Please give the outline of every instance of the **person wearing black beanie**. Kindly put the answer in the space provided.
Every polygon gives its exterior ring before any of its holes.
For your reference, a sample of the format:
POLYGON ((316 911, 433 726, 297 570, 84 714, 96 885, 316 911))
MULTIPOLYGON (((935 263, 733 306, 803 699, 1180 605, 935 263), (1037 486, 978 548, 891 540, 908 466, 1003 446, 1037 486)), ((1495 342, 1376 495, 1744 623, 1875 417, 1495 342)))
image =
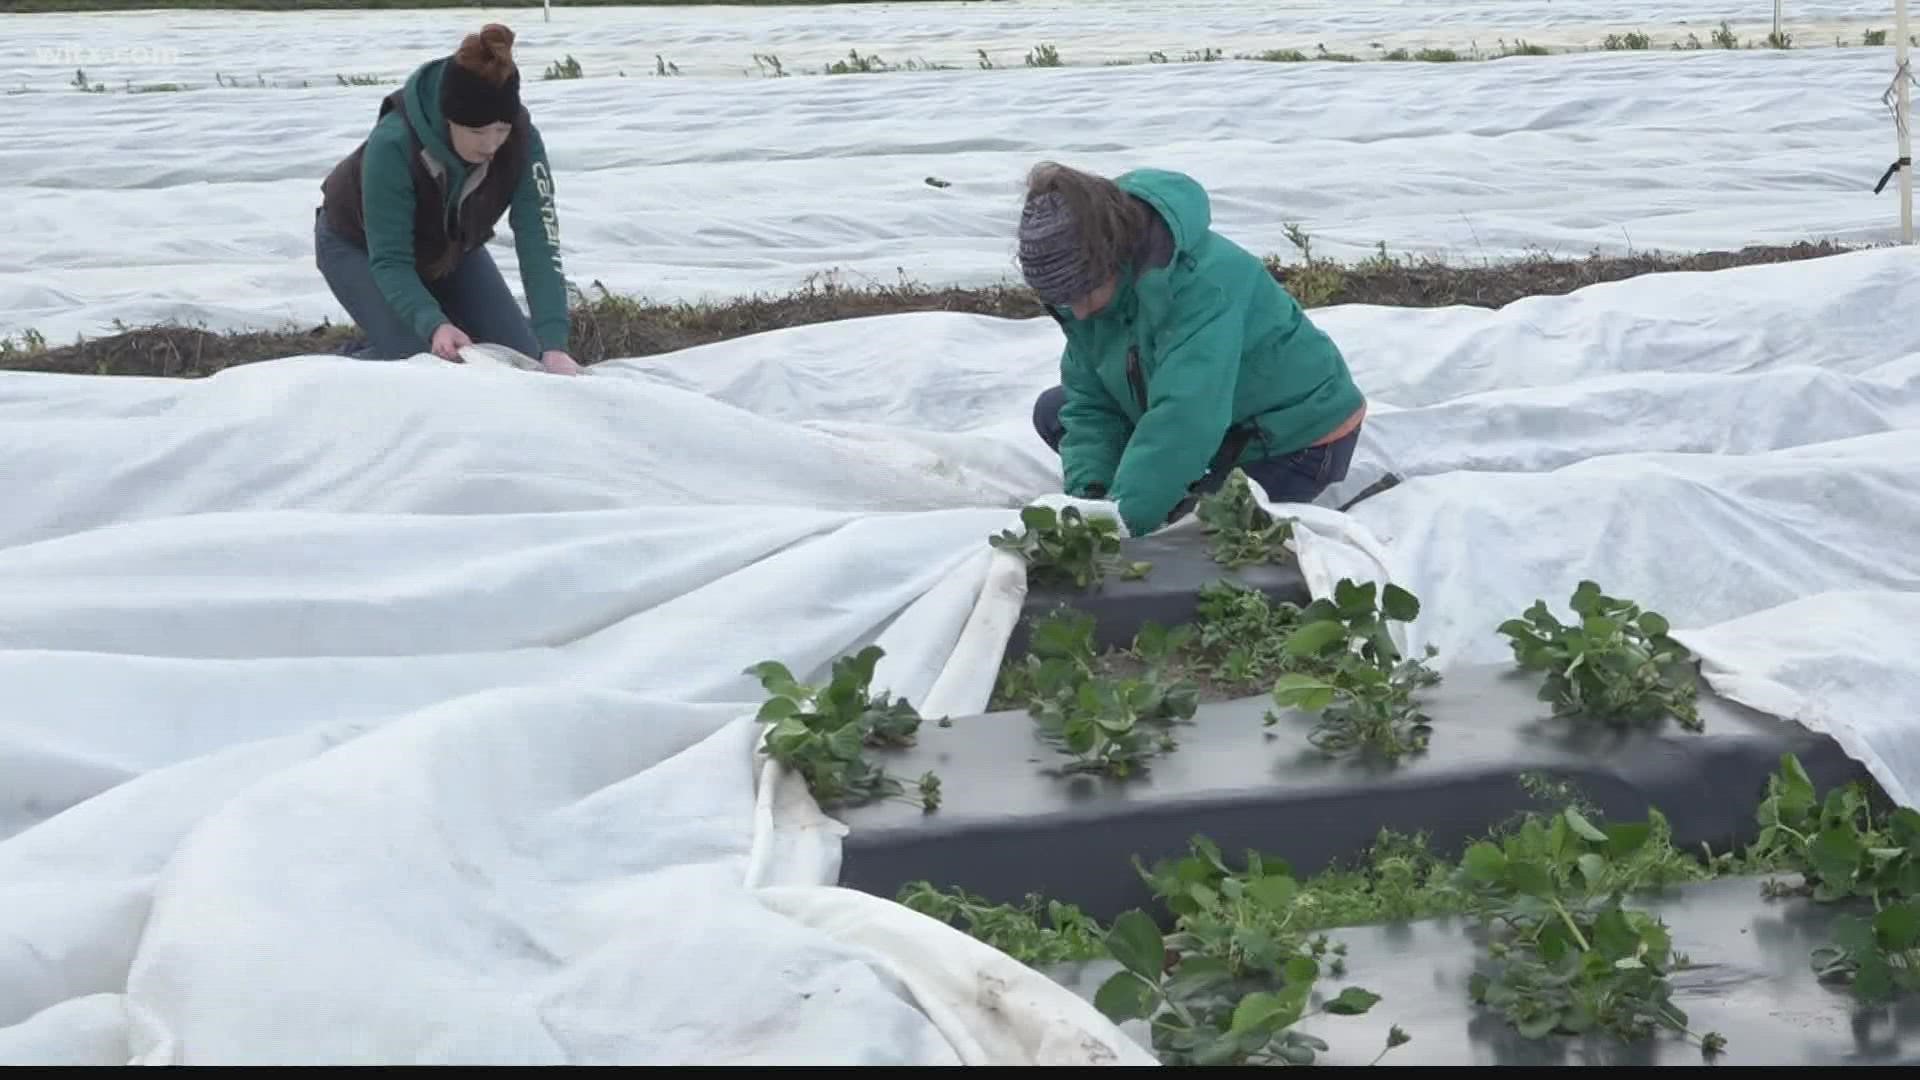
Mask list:
POLYGON ((490 24, 466 38, 454 54, 425 63, 381 103, 372 133, 334 168, 322 184, 323 200, 316 213, 316 262, 334 295, 368 339, 367 358, 403 359, 427 352, 455 362, 463 345, 492 342, 513 348, 555 373, 577 374, 581 369, 568 352, 570 325, 552 173, 540 134, 520 99, 520 73, 511 56, 514 33, 502 24, 490 24), (502 216, 508 217, 531 318, 523 315, 486 248, 502 216))

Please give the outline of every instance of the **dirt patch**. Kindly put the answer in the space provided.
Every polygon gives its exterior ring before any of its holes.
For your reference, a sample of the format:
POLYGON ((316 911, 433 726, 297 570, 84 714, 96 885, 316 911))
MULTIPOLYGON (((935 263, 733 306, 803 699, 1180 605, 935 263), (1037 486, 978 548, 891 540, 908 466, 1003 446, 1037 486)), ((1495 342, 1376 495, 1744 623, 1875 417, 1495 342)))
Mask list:
MULTIPOLYGON (((783 328, 886 314, 945 311, 1019 319, 1043 316, 1043 309, 1025 287, 939 288, 913 284, 852 286, 818 279, 789 294, 701 304, 657 304, 610 294, 596 285, 594 296, 579 298, 573 309, 570 352, 584 364, 615 357, 651 356, 783 328)), ((1457 266, 1434 261, 1373 258, 1349 266, 1316 259, 1298 265, 1269 261, 1276 278, 1310 309, 1346 303, 1421 308, 1460 305, 1496 308, 1529 296, 1563 295, 1586 286, 1660 272, 1708 271, 1836 256, 1856 249, 1822 242, 1689 254, 1561 259, 1544 256, 1481 266, 1457 266)), ((337 352, 355 339, 351 328, 327 324, 274 331, 218 332, 176 325, 142 327, 51 348, 0 341, 0 369, 106 375, 201 377, 231 366, 294 355, 337 352)))
MULTIPOLYGON (((1197 688, 1199 700, 1202 704, 1222 702, 1264 695, 1272 691, 1272 680, 1229 680, 1216 677, 1202 666, 1191 662, 1181 662, 1177 668, 1168 673, 1171 678, 1191 683, 1197 688)), ((1122 679, 1143 677, 1146 672, 1146 663, 1130 653, 1113 651, 1101 656, 1098 666, 1099 674, 1104 678, 1122 679)))

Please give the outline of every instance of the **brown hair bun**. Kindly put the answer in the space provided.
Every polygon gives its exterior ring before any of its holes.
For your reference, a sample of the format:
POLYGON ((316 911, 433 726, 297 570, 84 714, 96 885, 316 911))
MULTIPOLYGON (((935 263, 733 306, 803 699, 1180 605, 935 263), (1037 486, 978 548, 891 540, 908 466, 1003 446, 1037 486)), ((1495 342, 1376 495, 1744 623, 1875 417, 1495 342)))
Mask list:
POLYGON ((466 35, 454 57, 456 63, 497 86, 505 84, 516 72, 511 50, 515 35, 506 25, 494 23, 485 26, 479 32, 466 35))

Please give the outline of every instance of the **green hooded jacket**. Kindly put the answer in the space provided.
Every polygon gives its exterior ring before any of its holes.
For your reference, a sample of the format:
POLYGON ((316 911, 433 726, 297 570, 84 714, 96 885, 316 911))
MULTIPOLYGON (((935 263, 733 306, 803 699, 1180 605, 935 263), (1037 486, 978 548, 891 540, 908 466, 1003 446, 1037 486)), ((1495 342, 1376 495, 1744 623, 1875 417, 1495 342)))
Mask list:
MULTIPOLYGON (((481 234, 470 238, 476 244, 490 235, 499 207, 487 199, 476 217, 461 213, 463 200, 475 197, 468 184, 475 169, 454 153, 438 102, 442 72, 448 58, 426 62, 411 75, 398 95, 405 107, 388 111, 379 119, 365 144, 360 179, 361 215, 373 276, 389 303, 425 338, 448 319, 421 279, 416 250, 416 200, 433 194, 416 190, 410 132, 432 160, 428 168, 440 175, 441 221, 457 220, 481 234)), ((559 243, 552 173, 540 134, 522 112, 526 140, 512 181, 509 220, 533 329, 543 351, 567 349, 570 323, 559 243)), ((502 165, 498 156, 487 168, 502 165)), ((492 178, 496 186, 508 178, 492 178)))
POLYGON ((1210 200, 1200 183, 1181 173, 1143 168, 1118 177, 1116 184, 1154 209, 1172 233, 1173 255, 1163 267, 1123 268, 1112 302, 1085 322, 1055 310, 1067 340, 1061 361, 1064 437, 1060 447, 1067 494, 1086 498, 1097 484, 1115 504, 1131 536, 1158 530, 1206 472, 1232 426, 1250 420, 1258 429, 1235 464, 1296 452, 1322 439, 1359 409, 1364 401, 1336 344, 1314 325, 1259 258, 1211 230, 1210 200), (1130 356, 1137 348, 1137 379, 1130 375, 1130 356))

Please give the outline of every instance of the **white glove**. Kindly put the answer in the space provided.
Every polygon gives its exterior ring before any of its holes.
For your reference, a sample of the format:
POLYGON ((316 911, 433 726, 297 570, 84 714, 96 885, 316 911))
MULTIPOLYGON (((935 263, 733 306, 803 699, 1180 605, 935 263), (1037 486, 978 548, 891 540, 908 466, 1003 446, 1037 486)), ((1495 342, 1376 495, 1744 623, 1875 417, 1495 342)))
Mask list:
POLYGON ((1130 536, 1125 523, 1118 512, 1117 504, 1111 501, 1080 498, 1062 493, 1051 493, 1031 500, 1028 504, 1048 507, 1058 512, 1070 506, 1075 507, 1086 518, 1101 517, 1111 518, 1118 527, 1118 535, 1124 539, 1130 536))

